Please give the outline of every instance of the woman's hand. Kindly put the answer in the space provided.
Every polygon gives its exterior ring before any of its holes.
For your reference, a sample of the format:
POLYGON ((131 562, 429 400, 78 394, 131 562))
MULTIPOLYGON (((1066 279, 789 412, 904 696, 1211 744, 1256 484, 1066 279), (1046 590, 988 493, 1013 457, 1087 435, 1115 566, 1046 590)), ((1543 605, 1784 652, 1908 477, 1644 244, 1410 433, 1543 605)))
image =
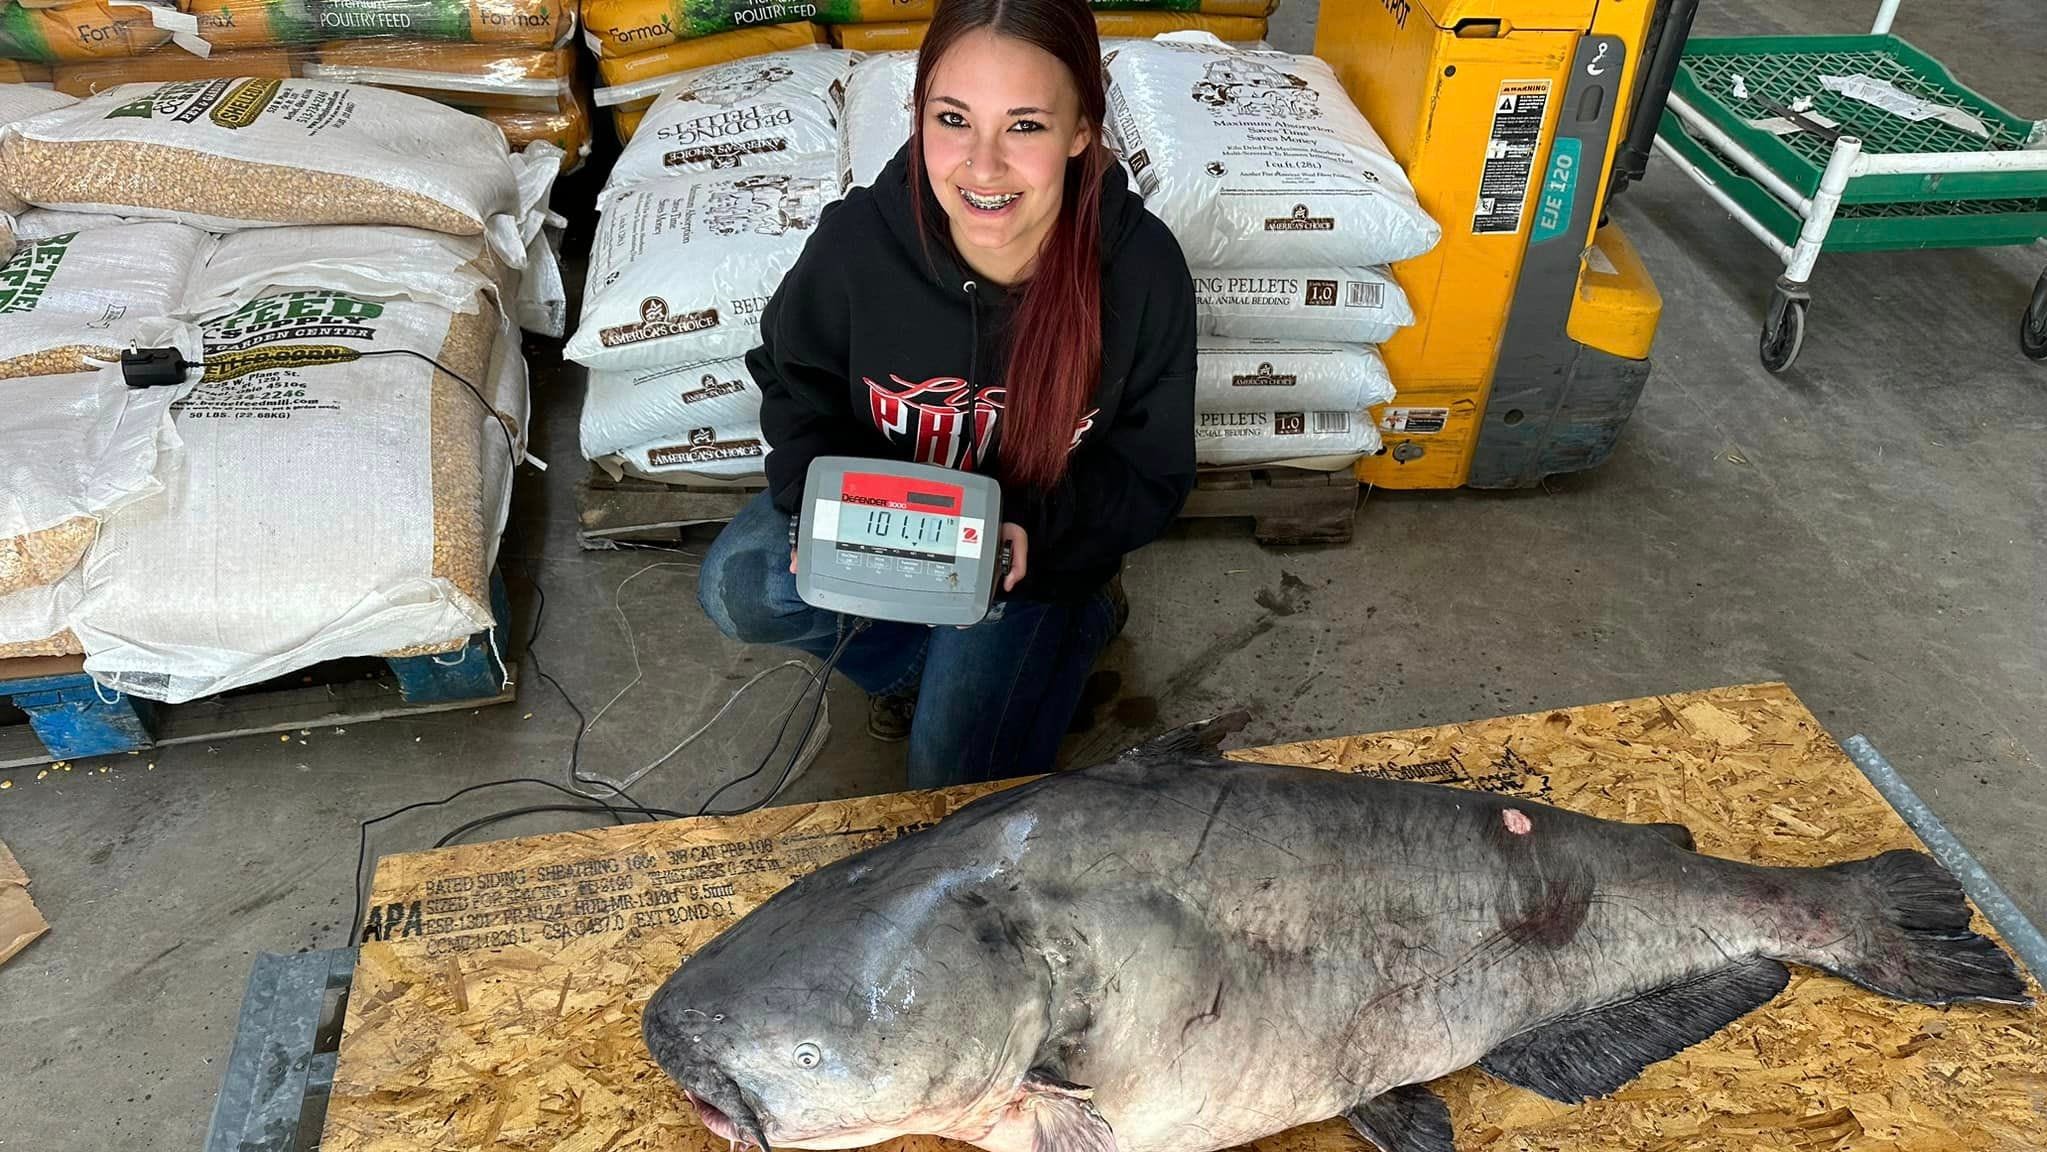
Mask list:
POLYGON ((1011 548, 1011 565, 1003 584, 1003 592, 1011 591, 1025 578, 1027 571, 1028 538, 1025 532, 1018 524, 1003 522, 999 529, 1000 545, 1011 548))

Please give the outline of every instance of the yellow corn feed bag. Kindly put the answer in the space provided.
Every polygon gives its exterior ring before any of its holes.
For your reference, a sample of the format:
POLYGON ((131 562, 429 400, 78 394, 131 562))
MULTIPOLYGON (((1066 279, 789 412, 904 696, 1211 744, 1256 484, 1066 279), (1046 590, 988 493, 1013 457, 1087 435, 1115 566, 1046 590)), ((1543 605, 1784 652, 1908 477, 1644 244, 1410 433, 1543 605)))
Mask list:
POLYGON ((199 24, 199 35, 219 49, 320 43, 337 39, 428 40, 461 43, 517 45, 532 48, 550 48, 567 43, 575 27, 574 0, 190 0, 199 24))
POLYGON ((1276 8, 1277 0, 1089 0, 1090 7, 1099 12, 1177 13, 1257 17, 1268 17, 1276 8))
POLYGON ((912 51, 920 48, 929 26, 929 21, 916 21, 835 26, 832 30, 833 43, 843 49, 865 52, 912 51))
POLYGON ((304 78, 391 88, 458 106, 552 113, 568 98, 578 64, 575 47, 536 49, 504 45, 409 41, 347 40, 322 43, 315 58, 303 67, 304 78))
POLYGON ((0 84, 46 84, 51 82, 52 75, 49 67, 43 64, 5 59, 0 59, 0 84))
POLYGON ((283 79, 295 77, 301 58, 284 49, 216 53, 209 57, 200 57, 176 48, 167 48, 132 59, 54 65, 52 71, 55 90, 83 99, 128 83, 148 83, 246 77, 283 79))
POLYGON ((913 21, 929 21, 937 0, 727 0, 584 0, 582 14, 589 42, 600 57, 629 54, 689 40, 772 25, 811 21, 829 24, 913 21))
POLYGON ((613 110, 613 123, 621 144, 629 141, 637 129, 647 110, 646 106, 636 109, 617 108, 613 110))
POLYGON ((1250 42, 1265 39, 1267 20, 1256 17, 1160 11, 1097 11, 1095 17, 1099 38, 1136 38, 1149 39, 1164 33, 1182 31, 1203 31, 1229 42, 1250 42))
POLYGON ((824 43, 826 39, 823 27, 805 22, 746 29, 671 44, 664 47, 623 55, 602 57, 598 62, 599 72, 606 86, 619 86, 748 57, 824 43))
POLYGON ((562 170, 565 174, 579 167, 591 149, 592 127, 588 108, 581 97, 571 96, 555 111, 545 112, 499 109, 477 109, 476 113, 496 124, 504 133, 512 151, 521 151, 531 142, 543 140, 563 149, 562 170))
POLYGON ((150 8, 85 0, 50 8, 27 8, 15 3, 0 4, 0 58, 48 63, 127 58, 145 53, 169 41, 172 32, 156 26, 150 8))

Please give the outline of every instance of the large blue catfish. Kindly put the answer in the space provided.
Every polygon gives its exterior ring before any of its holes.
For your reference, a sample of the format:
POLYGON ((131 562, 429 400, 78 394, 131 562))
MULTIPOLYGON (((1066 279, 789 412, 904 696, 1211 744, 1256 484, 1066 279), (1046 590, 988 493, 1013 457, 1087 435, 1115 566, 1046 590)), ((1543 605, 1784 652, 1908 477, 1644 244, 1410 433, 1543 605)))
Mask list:
POLYGON ((644 1012, 645 1042, 715 1134, 762 1148, 852 1149, 909 1133, 951 1137, 996 1152, 1209 1152, 1340 1115, 1385 1152, 1451 1152, 1448 1110, 1423 1084, 1470 1065, 1563 1102, 1602 1096, 1772 999, 1797 962, 1904 1001, 2029 1003, 2026 986, 2003 951, 1971 930, 1963 892, 1933 859, 1907 850, 1820 868, 1766 868, 1695 854, 1681 826, 1613 823, 1514 798, 1302 768, 1228 762, 1216 753, 1222 723, 1178 731, 1095 768, 1047 777, 973 802, 939 824, 803 876, 713 940, 668 979, 644 1012))

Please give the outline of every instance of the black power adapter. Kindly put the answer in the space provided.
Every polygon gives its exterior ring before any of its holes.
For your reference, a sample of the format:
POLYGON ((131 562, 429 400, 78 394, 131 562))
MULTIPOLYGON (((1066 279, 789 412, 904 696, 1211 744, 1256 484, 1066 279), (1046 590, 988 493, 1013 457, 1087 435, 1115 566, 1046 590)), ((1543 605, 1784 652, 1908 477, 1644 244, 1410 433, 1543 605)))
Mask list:
POLYGON ((178 386, 184 382, 187 373, 204 365, 185 360, 178 349, 169 347, 129 348, 122 352, 120 361, 124 382, 131 388, 178 386))

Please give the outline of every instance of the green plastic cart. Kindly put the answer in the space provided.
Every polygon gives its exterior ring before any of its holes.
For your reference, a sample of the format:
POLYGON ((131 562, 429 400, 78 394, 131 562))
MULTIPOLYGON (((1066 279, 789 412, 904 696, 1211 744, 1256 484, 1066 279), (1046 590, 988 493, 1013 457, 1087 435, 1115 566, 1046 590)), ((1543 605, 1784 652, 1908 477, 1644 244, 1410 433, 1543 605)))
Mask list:
MULTIPOLYGON (((1783 372, 1796 360, 1804 341, 1810 275, 1821 252, 2034 245, 2047 235, 2047 122, 2024 121, 1957 81, 1940 62, 1889 32, 1900 0, 1884 0, 1869 36, 1694 38, 1688 43, 1660 124, 1655 147, 1785 262, 1773 289, 1759 341, 1761 361, 1771 372, 1783 372)), ((2047 359, 2047 272, 2042 272, 2020 323, 2020 349, 2033 360, 2047 359)))

